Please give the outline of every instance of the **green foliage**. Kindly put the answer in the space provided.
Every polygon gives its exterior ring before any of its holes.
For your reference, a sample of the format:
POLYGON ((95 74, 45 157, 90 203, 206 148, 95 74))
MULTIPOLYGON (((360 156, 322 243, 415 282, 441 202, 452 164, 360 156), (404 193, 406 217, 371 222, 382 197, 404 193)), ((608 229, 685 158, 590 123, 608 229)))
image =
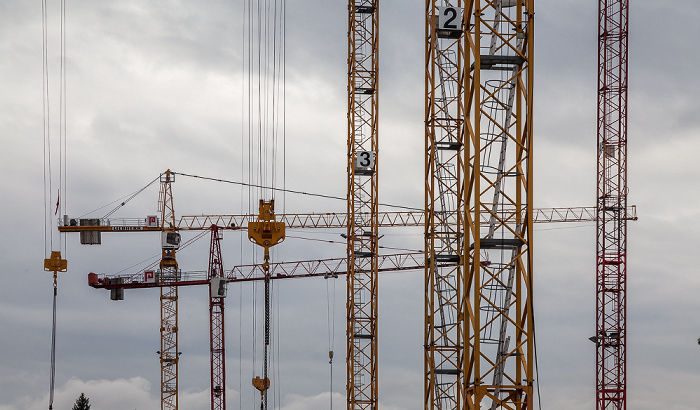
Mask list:
POLYGON ((73 410, 90 410, 91 405, 90 407, 89 399, 85 397, 84 393, 82 393, 76 401, 72 409, 73 410))

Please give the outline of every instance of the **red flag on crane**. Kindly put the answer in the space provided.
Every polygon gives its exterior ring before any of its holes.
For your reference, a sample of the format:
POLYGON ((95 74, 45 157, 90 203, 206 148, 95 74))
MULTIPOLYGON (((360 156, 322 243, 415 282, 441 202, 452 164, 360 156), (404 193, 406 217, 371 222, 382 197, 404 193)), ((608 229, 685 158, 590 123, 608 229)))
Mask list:
POLYGON ((58 190, 57 200, 55 212, 55 215, 57 215, 59 209, 60 197, 60 190, 58 190))

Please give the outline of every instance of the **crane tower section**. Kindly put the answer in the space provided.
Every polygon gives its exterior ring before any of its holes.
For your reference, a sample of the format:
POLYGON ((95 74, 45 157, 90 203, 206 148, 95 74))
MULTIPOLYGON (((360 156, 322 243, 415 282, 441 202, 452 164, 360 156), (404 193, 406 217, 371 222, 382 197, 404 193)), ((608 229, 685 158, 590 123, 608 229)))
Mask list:
POLYGON ((533 0, 451 1, 427 0, 427 16, 426 205, 426 408, 475 409, 523 409, 532 407, 533 365, 532 269, 531 238, 533 217, 532 200, 532 126, 531 67, 533 0), (434 263, 449 260, 459 261, 455 268, 439 269, 434 263))
POLYGON ((348 265, 347 286, 347 393, 348 409, 375 409, 377 405, 377 340, 378 228, 378 132, 377 128, 378 110, 378 0, 350 0, 348 7, 349 13, 348 46, 348 182, 347 261, 348 265))
POLYGON ((209 283, 210 302, 209 306, 210 314, 210 343, 211 381, 210 385, 211 403, 211 410, 225 410, 226 404, 225 359, 225 339, 224 302, 227 290, 220 243, 223 237, 223 231, 217 225, 211 225, 211 231, 210 252, 207 278, 209 283))
POLYGON ((466 357, 470 358, 465 371, 466 376, 467 408, 514 409, 531 409, 534 403, 532 397, 534 380, 533 365, 534 351, 532 295, 532 225, 533 221, 532 138, 532 66, 534 0, 505 0, 477 1, 470 2, 469 13, 470 74, 468 128, 470 132, 468 151, 466 193, 468 204, 468 231, 464 234, 469 246, 466 271, 467 295, 466 357), (489 216, 489 225, 478 224, 482 215, 489 216))
POLYGON ((465 126, 466 106, 467 45, 463 22, 464 1, 448 3, 432 0, 426 2, 426 33, 427 39, 426 60, 426 125, 425 250, 425 286, 425 372, 424 389, 425 407, 432 409, 460 409, 464 396, 463 380, 464 358, 464 237, 466 210, 464 203, 465 148, 467 131, 465 126))
POLYGON ((596 344, 597 410, 626 409, 626 308, 627 226, 624 211, 627 207, 627 129, 628 39, 628 0, 599 0, 598 114, 597 119, 598 148, 597 183, 597 295, 596 334, 591 338, 596 344))
MULTIPOLYGON (((164 286, 160 287, 161 317, 161 348, 159 352, 161 367, 161 410, 176 410, 178 406, 178 371, 179 363, 178 340, 178 289, 176 285, 180 278, 178 264, 176 258, 176 253, 180 243, 180 237, 175 224, 175 213, 173 204, 172 187, 174 176, 168 169, 161 177, 161 187, 159 197, 159 208, 162 233, 162 255, 160 266, 159 276, 156 281, 163 282, 164 286)), ((123 298, 123 294, 119 295, 117 291, 117 298, 123 298)))

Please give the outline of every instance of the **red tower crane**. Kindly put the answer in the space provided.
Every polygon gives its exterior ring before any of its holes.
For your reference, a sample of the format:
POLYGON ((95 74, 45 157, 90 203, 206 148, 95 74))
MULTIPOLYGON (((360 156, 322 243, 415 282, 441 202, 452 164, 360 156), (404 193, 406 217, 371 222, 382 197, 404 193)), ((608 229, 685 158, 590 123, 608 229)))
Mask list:
POLYGON ((220 242, 222 238, 222 232, 216 225, 212 224, 208 273, 210 297, 210 347, 211 369, 211 383, 210 387, 211 397, 211 410, 222 410, 226 409, 225 377, 224 300, 226 293, 226 282, 223 265, 220 242))
POLYGON ((626 409, 626 335, 627 221, 624 214, 627 204, 627 103, 628 55, 628 0, 599 0, 598 93, 597 138, 598 143, 597 188, 597 293, 596 334, 590 338, 596 345, 596 409, 626 409))

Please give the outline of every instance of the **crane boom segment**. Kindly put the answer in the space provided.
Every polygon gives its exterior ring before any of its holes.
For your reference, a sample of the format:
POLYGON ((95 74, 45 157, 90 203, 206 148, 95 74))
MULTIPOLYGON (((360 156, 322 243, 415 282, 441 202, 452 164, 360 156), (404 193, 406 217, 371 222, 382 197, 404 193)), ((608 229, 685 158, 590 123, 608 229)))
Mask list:
MULTIPOLYGON (((162 231, 161 226, 148 226, 146 218, 111 218, 107 219, 99 219, 99 225, 83 225, 80 220, 68 220, 67 224, 59 225, 59 232, 155 232, 162 231)), ((256 215, 214 215, 180 216, 175 225, 178 230, 184 231, 193 230, 207 230, 213 225, 226 230, 246 229, 248 221, 255 221, 256 215)), ((333 228, 345 228, 348 220, 346 213, 318 213, 300 214, 280 214, 276 217, 290 229, 333 228)), ((555 208, 535 208, 532 215, 533 223, 574 222, 595 222, 597 217, 597 207, 557 207, 555 208)), ((378 212, 378 227, 397 227, 424 226, 425 220, 425 214, 421 211, 400 211, 396 212, 378 212)), ((636 205, 629 205, 622 218, 633 221, 638 219, 636 205)), ((491 223, 489 215, 481 213, 481 224, 487 224, 491 223)), ((500 214, 513 214, 514 209, 500 207, 500 214)))
MULTIPOLYGON (((88 282, 91 287, 108 289, 121 288, 127 289, 161 287, 166 285, 179 286, 202 285, 210 284, 206 271, 199 271, 181 272, 177 281, 167 282, 159 279, 152 270, 128 275, 101 275, 90 273, 88 282)), ((346 258, 329 258, 316 260, 273 263, 269 263, 270 277, 272 280, 308 277, 329 277, 347 274, 346 265, 346 258)), ((423 252, 410 252, 378 256, 378 272, 385 272, 421 269, 424 267, 423 252)), ((235 266, 225 274, 226 282, 237 282, 263 280, 265 276, 264 270, 260 264, 235 266)))

